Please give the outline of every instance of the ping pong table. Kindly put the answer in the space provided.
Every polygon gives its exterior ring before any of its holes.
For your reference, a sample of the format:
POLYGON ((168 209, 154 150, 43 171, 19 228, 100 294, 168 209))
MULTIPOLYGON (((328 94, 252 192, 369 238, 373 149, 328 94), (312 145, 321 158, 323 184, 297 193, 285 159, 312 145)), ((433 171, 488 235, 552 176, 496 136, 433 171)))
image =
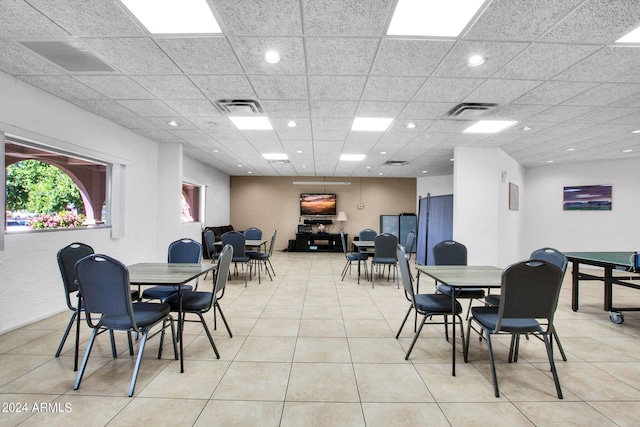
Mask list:
POLYGON ((572 265, 572 311, 578 311, 579 305, 579 281, 584 280, 596 280, 604 282, 604 310, 609 312, 610 320, 618 325, 624 322, 622 311, 640 311, 640 307, 613 307, 613 284, 640 290, 640 285, 629 281, 640 281, 640 277, 636 252, 563 252, 572 265), (580 264, 603 268, 605 274, 597 275, 580 271, 580 264), (613 275, 614 271, 618 272, 631 273, 628 275, 613 275))

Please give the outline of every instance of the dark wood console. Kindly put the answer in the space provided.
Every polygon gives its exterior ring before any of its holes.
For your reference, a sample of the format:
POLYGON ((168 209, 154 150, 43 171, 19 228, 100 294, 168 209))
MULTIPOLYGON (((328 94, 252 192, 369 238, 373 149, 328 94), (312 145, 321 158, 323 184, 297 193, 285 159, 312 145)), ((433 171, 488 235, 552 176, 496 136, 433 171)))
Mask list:
MULTIPOLYGON (((304 234, 296 234, 296 239, 295 250, 299 252, 319 251, 332 252, 342 252, 343 250, 340 234, 332 234, 326 233, 322 234, 306 233, 304 234)), ((348 242, 348 235, 345 233, 345 241, 348 242)))

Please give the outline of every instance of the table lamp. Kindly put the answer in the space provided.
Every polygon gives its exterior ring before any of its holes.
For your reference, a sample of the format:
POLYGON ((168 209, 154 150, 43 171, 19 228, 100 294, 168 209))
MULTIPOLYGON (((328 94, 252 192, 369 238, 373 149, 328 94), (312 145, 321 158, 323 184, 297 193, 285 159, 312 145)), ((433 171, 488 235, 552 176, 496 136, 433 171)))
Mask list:
POLYGON ((336 219, 336 222, 340 223, 339 225, 339 229, 343 231, 344 229, 344 224, 347 220, 347 216, 345 212, 344 211, 340 211, 336 219))

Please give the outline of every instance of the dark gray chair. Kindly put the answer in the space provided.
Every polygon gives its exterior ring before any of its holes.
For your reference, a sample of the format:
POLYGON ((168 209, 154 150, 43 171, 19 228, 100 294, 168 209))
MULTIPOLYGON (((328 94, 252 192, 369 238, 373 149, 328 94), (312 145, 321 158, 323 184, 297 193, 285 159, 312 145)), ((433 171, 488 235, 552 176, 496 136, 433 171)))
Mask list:
POLYGON ((161 333, 158 358, 162 356, 164 333, 167 327, 171 327, 174 356, 178 360, 178 355, 175 338, 175 331, 169 305, 164 303, 131 302, 129 274, 127 267, 118 261, 105 255, 90 255, 78 261, 75 267, 88 325, 93 329, 75 385, 74 390, 79 388, 96 337, 103 332, 121 331, 134 332, 141 335, 140 344, 129 391, 129 398, 133 395, 143 353, 147 339, 161 333), (162 322, 161 328, 150 335, 151 329, 162 322))
MULTIPOLYGON (((217 258, 217 252, 215 242, 215 235, 212 229, 206 229, 203 234, 203 238, 204 244, 203 248, 207 256, 211 261, 212 264, 216 262, 217 258)), ((209 273, 208 270, 203 279, 204 281, 207 277, 209 273)))
POLYGON ((509 362, 513 362, 514 348, 514 341, 520 334, 527 334, 539 337, 545 344, 548 358, 558 398, 563 398, 559 381, 553 357, 553 352, 549 336, 554 332, 553 319, 557 306, 564 273, 560 268, 546 261, 538 260, 525 260, 507 267, 503 272, 502 276, 500 306, 493 306, 473 307, 468 323, 467 338, 465 344, 465 358, 468 354, 469 342, 469 337, 474 321, 482 330, 473 329, 481 335, 486 337, 492 373, 495 396, 499 398, 499 391, 492 345, 491 336, 499 333, 512 334, 512 343, 509 354, 509 362))
MULTIPOLYGON (((372 229, 364 229, 359 232, 359 236, 358 236, 360 241, 374 241, 376 236, 378 235, 377 231, 376 231, 372 229)), ((366 248, 360 247, 358 252, 366 254, 368 257, 373 256, 373 251, 372 251, 368 248, 366 248)))
MULTIPOLYGON (((434 265, 467 265, 467 248, 462 244, 453 240, 446 240, 436 244, 433 248, 434 265)), ((467 288, 456 290, 455 299, 469 299, 469 304, 467 310, 466 318, 468 318, 470 311, 473 299, 482 300, 485 296, 485 290, 482 288, 467 288)), ((443 284, 436 284, 436 291, 453 297, 453 290, 449 285, 443 284)))
POLYGON ((391 268, 392 266, 394 269, 394 277, 399 286, 399 281, 397 275, 397 256, 398 238, 394 235, 388 233, 384 233, 375 237, 374 242, 375 242, 374 253, 373 257, 371 257, 371 265, 372 287, 373 289, 375 282, 375 266, 383 266, 382 274, 386 265, 389 269, 387 280, 389 280, 391 268))
MULTIPOLYGON (((404 286, 405 296, 410 302, 410 306, 396 335, 396 339, 398 339, 407 320, 412 310, 423 316, 422 321, 416 331, 412 342, 405 356, 405 360, 408 360, 423 327, 432 316, 444 316, 443 322, 436 322, 430 321, 429 324, 445 324, 445 336, 448 341, 447 315, 455 316, 458 319, 462 336, 462 341, 464 344, 464 330, 460 313, 463 311, 461 305, 456 301, 454 307, 449 296, 442 294, 416 294, 414 290, 412 277, 410 273, 409 262, 403 247, 399 246, 397 250, 397 255, 401 280, 404 286)), ((455 342, 452 342, 452 351, 455 352, 455 342)))
MULTIPOLYGON (((559 267, 563 272, 563 279, 567 269, 568 261, 565 255, 556 249, 548 247, 544 247, 533 251, 530 256, 530 259, 544 260, 559 267)), ((500 294, 490 294, 485 297, 485 301, 492 306, 499 306, 500 302, 500 294)), ((563 361, 567 361, 567 358, 555 329, 552 332, 553 337, 557 345, 563 361)), ((514 354, 514 360, 517 361, 518 355, 519 341, 520 337, 518 336, 514 342, 515 346, 513 350, 514 354)), ((553 346, 553 341, 551 343, 553 346)))
POLYGON ((232 261, 234 264, 234 274, 238 275, 237 264, 241 263, 246 266, 245 281, 245 288, 247 285, 247 281, 251 271, 251 258, 246 253, 246 245, 245 247, 246 238, 244 234, 236 231, 225 232, 221 237, 222 244, 223 246, 230 245, 233 247, 233 256, 232 261))
POLYGON ((414 231, 410 231, 407 235, 407 236, 404 247, 407 254, 407 259, 411 259, 416 236, 416 234, 414 231))
POLYGON ((275 243, 276 235, 278 230, 274 230, 271 237, 270 244, 269 248, 267 252, 247 252, 247 254, 256 265, 255 266, 258 272, 259 283, 261 283, 261 268, 260 263, 264 264, 265 269, 267 272, 271 280, 273 280, 271 273, 272 271, 275 277, 275 272, 272 265, 270 261, 275 243), (269 267, 271 267, 271 271, 269 271, 269 267))
MULTIPOLYGON (((84 309, 81 296, 79 290, 75 268, 76 262, 88 255, 94 254, 94 250, 91 246, 78 242, 74 242, 59 250, 57 254, 57 259, 64 287, 66 300, 68 308, 73 312, 54 357, 59 357, 66 341, 74 321, 76 322, 76 330, 74 360, 74 371, 78 370, 78 355, 81 317, 80 314, 84 309), (75 303, 71 301, 72 294, 74 294, 75 303)), ((111 333, 112 349, 112 356, 116 357, 115 341, 111 333)), ((139 296, 139 292, 135 290, 130 292, 132 299, 136 300, 139 296)), ((131 346, 129 351, 132 352, 131 346)))
POLYGON ((346 274, 350 269, 353 262, 361 262, 364 264, 365 272, 365 276, 367 276, 367 265, 368 255, 360 252, 356 253, 349 253, 347 249, 347 245, 345 236, 343 230, 339 230, 342 245, 344 254, 346 259, 346 263, 341 274, 341 280, 343 281, 346 274))
MULTIPOLYGON (((202 244, 190 238, 184 238, 171 243, 168 248, 168 263, 200 263, 202 258, 202 244)), ((158 285, 149 287, 143 290, 142 299, 157 299, 163 302, 169 297, 178 292, 178 287, 171 285, 158 285)), ((180 285, 183 292, 192 291, 193 287, 187 284, 180 285)), ((195 280, 195 287, 197 290, 198 279, 195 280)))
MULTIPOLYGON (((215 275, 214 286, 212 292, 194 291, 182 293, 182 309, 185 314, 183 318, 183 322, 201 322, 216 356, 219 360, 220 356, 205 320, 203 314, 208 312, 213 307, 215 316, 215 309, 219 313, 225 325, 230 337, 233 337, 232 333, 226 319, 218 302, 224 291, 229 274, 230 266, 233 255, 233 247, 230 245, 225 245, 219 255, 217 268, 215 275), (188 313, 195 314, 198 316, 199 320, 189 320, 185 318, 188 313)), ((179 299, 177 294, 168 298, 166 302, 170 305, 172 312, 179 312, 179 299)), ((178 333, 182 337, 182 330, 178 333)))

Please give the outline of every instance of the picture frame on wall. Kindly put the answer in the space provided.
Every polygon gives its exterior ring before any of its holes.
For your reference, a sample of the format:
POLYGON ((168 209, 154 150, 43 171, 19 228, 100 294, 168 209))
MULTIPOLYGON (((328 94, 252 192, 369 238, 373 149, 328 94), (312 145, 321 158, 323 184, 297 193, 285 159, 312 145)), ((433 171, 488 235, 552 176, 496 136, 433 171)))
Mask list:
POLYGON ((563 190, 563 210, 568 211, 608 211, 612 210, 612 185, 584 185, 582 186, 565 186, 563 190))
POLYGON ((519 189, 518 185, 515 184, 511 182, 509 184, 509 210, 519 211, 519 189))

